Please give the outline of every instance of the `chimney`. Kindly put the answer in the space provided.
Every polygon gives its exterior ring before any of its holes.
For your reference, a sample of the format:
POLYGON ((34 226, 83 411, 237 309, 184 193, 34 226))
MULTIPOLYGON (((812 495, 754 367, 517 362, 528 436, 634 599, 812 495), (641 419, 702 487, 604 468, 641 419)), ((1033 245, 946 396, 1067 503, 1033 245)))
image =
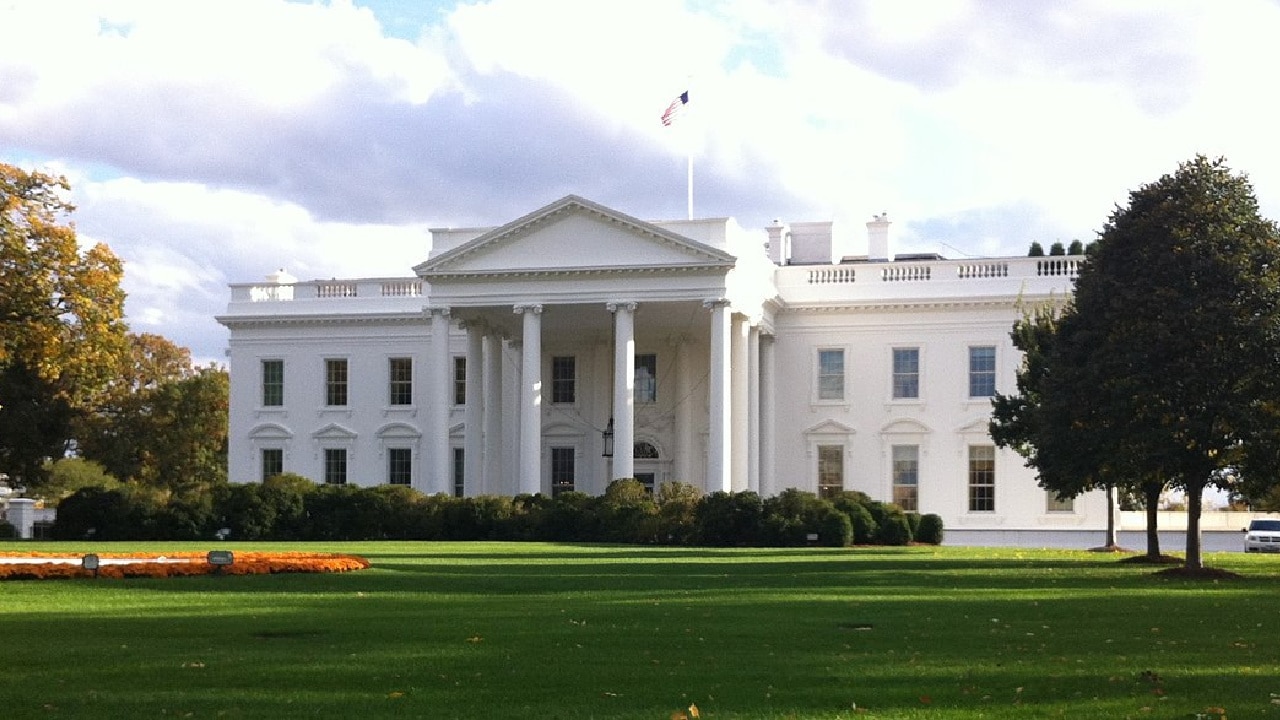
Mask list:
POLYGON ((766 227, 768 239, 766 246, 768 258, 776 265, 784 265, 788 263, 789 249, 787 245, 790 229, 778 219, 775 219, 772 224, 766 227))
POLYGON ((868 259, 872 261, 886 261, 890 259, 889 248, 889 227, 891 223, 886 213, 881 213, 866 223, 868 234, 868 259))
POLYGON ((275 272, 267 275, 266 278, 267 282, 278 285, 290 285, 297 282, 297 278, 288 273, 285 269, 281 268, 275 272))

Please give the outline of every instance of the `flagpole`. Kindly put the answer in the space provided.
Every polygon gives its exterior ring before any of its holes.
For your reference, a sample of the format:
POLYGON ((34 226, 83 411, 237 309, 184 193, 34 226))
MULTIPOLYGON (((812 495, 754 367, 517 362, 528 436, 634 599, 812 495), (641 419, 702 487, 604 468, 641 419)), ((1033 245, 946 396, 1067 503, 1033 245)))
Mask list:
POLYGON ((694 220, 693 209, 693 164, 692 149, 690 148, 687 154, 687 211, 689 220, 694 220))

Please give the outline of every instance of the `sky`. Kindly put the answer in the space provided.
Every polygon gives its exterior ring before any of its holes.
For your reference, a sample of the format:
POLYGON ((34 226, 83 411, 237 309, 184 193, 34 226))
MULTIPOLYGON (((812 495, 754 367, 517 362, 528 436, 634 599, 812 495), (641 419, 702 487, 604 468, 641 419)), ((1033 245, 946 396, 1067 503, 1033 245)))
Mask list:
POLYGON ((646 220, 681 219, 687 214, 686 162, 693 162, 694 216, 731 217, 752 230, 774 221, 834 220, 836 233, 865 248, 865 221, 889 213, 893 252, 936 252, 948 257, 1023 255, 1031 242, 1091 240, 1132 191, 1198 154, 1221 158, 1251 179, 1264 216, 1280 218, 1280 154, 1274 76, 1280 61, 1280 0, 470 0, 335 0, 317 3, 264 0, 0 0, 0 162, 65 175, 73 186, 74 220, 82 244, 107 243, 125 262, 126 309, 131 330, 163 334, 206 363, 223 360, 228 333, 213 319, 229 302, 229 283, 256 282, 279 267, 300 278, 408 276, 429 251, 431 227, 497 226, 572 193, 646 220), (687 90, 690 102, 671 128, 659 122, 666 105, 687 90))

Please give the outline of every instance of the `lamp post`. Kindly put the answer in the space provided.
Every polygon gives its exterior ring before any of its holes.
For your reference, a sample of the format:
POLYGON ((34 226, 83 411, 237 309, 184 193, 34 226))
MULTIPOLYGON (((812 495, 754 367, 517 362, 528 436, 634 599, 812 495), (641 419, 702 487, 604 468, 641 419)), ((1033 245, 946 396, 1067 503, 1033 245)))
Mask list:
POLYGON ((614 454, 614 420, 610 416, 607 427, 602 433, 602 457, 608 458, 612 458, 614 454))

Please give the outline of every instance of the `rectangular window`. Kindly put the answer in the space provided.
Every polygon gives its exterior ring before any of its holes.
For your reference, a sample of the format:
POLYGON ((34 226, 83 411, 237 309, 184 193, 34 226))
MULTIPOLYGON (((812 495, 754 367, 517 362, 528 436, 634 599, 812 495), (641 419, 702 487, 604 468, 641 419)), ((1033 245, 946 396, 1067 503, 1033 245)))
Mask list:
POLYGON ((576 400, 576 358, 572 356, 552 357, 551 402, 557 404, 573 404, 576 400))
POLYGON ((834 401, 844 400, 845 394, 845 376, 844 349, 825 349, 818 351, 817 383, 817 400, 834 401))
POLYGON ((892 451, 893 502, 905 511, 912 512, 918 512, 919 470, 919 445, 893 445, 892 451))
POLYGON ((893 348, 893 355, 892 398, 897 399, 913 399, 919 397, 919 348, 893 348))
POLYGON ((454 357, 454 405, 466 405, 466 375, 467 371, 466 362, 466 357, 454 357))
POLYGON ((261 451, 261 480, 265 481, 266 479, 277 476, 283 473, 283 449, 279 448, 263 448, 261 451))
POLYGON ((408 448, 387 448, 388 463, 387 470, 387 483, 394 485, 411 485, 412 479, 412 450, 408 448))
POLYGON ((324 448, 324 483, 329 484, 347 484, 347 451, 343 448, 324 448))
POLYGON ((1047 513, 1074 513, 1074 497, 1062 497, 1053 491, 1047 491, 1046 506, 1047 513))
POLYGON ((344 359, 325 359, 326 379, 325 397, 327 406, 346 406, 348 402, 348 361, 344 359))
POLYGON ((996 350, 994 346, 978 346, 969 348, 969 396, 975 398, 985 398, 994 396, 996 392, 996 350))
POLYGON ((843 445, 821 445, 817 447, 818 453, 818 495, 823 498, 834 498, 844 491, 843 445))
POLYGON ((262 385, 262 405, 266 407, 276 407, 284 405, 284 361, 277 359, 261 361, 262 385))
POLYGON ((635 358, 634 381, 634 402, 639 403, 656 403, 656 372, 657 366, 655 354, 637 354, 635 358))
POLYGON ((452 466, 453 492, 455 497, 460 498, 464 497, 465 491, 465 448, 457 447, 452 449, 452 466))
POLYGON ((995 451, 994 446, 969 446, 969 512, 995 512, 995 451))
POLYGON ((413 393, 412 382, 413 366, 411 358, 389 358, 389 404, 395 406, 413 405, 413 393))
POLYGON ((551 452, 551 473, 552 497, 556 496, 563 492, 573 491, 575 487, 575 471, 576 449, 572 447, 552 447, 551 452))

